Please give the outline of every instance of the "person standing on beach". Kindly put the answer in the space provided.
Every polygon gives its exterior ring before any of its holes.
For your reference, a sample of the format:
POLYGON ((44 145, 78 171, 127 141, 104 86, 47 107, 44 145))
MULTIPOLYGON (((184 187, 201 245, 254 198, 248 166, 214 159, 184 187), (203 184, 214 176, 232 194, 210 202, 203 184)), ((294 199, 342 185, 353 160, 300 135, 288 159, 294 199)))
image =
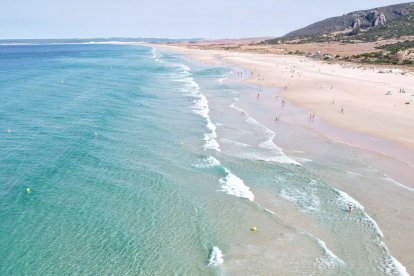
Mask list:
POLYGON ((277 116, 275 119, 276 123, 279 123, 280 121, 280 116, 277 116))
POLYGON ((282 100, 282 108, 284 108, 286 104, 285 100, 282 100))

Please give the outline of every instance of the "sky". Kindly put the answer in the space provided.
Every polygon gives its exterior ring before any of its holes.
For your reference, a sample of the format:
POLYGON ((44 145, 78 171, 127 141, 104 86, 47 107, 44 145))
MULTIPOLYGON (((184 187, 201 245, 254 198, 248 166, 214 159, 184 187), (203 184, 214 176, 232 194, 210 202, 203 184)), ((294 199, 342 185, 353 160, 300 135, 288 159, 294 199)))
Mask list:
POLYGON ((206 39, 279 36, 317 21, 357 10, 408 2, 403 0, 226 0, 77 0, 0 0, 0 39, 76 38, 119 37, 208 38, 206 39))

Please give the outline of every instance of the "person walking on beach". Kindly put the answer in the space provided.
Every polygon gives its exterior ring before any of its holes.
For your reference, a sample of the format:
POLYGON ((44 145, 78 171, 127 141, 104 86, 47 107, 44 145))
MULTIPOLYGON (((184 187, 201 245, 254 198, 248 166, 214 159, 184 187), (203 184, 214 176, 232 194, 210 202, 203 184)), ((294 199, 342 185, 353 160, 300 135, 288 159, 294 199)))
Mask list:
POLYGON ((280 121, 280 116, 277 116, 275 119, 276 123, 279 123, 280 121))
POLYGON ((257 101, 259 99, 260 95, 258 92, 257 97, 257 101))
POLYGON ((344 108, 342 106, 341 109, 340 113, 344 114, 344 108))
POLYGON ((285 100, 282 100, 282 108, 284 108, 286 104, 285 100))

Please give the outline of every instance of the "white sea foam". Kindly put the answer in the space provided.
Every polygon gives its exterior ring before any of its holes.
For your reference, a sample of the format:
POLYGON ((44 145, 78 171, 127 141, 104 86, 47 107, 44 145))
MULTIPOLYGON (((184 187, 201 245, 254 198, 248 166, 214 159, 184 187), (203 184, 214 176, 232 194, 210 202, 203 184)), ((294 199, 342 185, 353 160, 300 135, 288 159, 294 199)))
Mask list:
POLYGON ((334 189, 338 195, 338 203, 341 208, 345 210, 347 210, 350 206, 354 209, 357 209, 364 210, 364 207, 357 201, 351 197, 346 193, 342 191, 335 189, 334 189))
POLYGON ((252 146, 248 144, 242 143, 235 141, 225 138, 222 138, 220 141, 227 143, 233 144, 241 147, 252 147, 252 146))
POLYGON ((409 187, 402 184, 391 178, 387 175, 385 173, 385 177, 384 179, 394 184, 395 185, 407 190, 411 192, 414 192, 414 188, 409 187))
POLYGON ((221 83, 222 83, 228 79, 229 79, 229 76, 226 75, 218 79, 218 82, 221 83))
POLYGON ((208 105, 208 101, 205 95, 201 94, 200 87, 190 75, 192 75, 189 72, 190 68, 184 64, 180 64, 181 69, 182 69, 186 76, 182 79, 187 83, 187 87, 183 91, 185 95, 194 98, 192 108, 193 112, 199 115, 206 120, 206 126, 210 131, 204 135, 204 139, 205 143, 203 147, 204 150, 210 149, 213 150, 220 151, 220 147, 217 141, 216 124, 212 123, 211 119, 209 115, 210 110, 208 105))
POLYGON ((360 174, 355 172, 347 171, 347 174, 352 175, 363 176, 360 174))
POLYGON ((208 267, 216 267, 224 263, 223 254, 221 250, 218 247, 214 246, 210 254, 209 260, 208 267))
POLYGON ((251 192, 249 187, 244 184, 243 180, 238 177, 225 168, 224 171, 225 169, 226 176, 222 178, 219 180, 222 184, 221 191, 234 196, 247 199, 251 201, 255 200, 254 199, 254 194, 251 192))
MULTIPOLYGON (((342 210, 347 210, 350 206, 354 209, 364 210, 364 207, 357 201, 351 197, 346 193, 342 191, 338 190, 335 189, 338 195, 337 201, 339 206, 342 210)), ((383 237, 383 234, 378 225, 369 215, 364 212, 364 217, 360 220, 364 223, 371 226, 378 235, 378 236, 383 237)))
POLYGON ((301 162, 312 162, 312 160, 307 158, 296 157, 296 159, 300 161, 301 162))
MULTIPOLYGON (((384 236, 377 223, 369 215, 364 212, 364 216, 361 221, 366 224, 372 227, 377 234, 380 242, 377 244, 382 247, 388 256, 389 260, 387 266, 387 270, 390 274, 394 274, 404 276, 409 275, 407 272, 405 267, 396 259, 391 255, 386 245, 381 239, 384 236)), ((339 194, 338 201, 340 208, 348 208, 348 206, 362 210, 365 208, 357 201, 344 192, 338 190, 334 190, 339 194)))
POLYGON ((157 57, 156 52, 156 48, 152 48, 151 51, 152 55, 151 58, 154 59, 157 57))
POLYGON ((314 180, 311 180, 306 187, 303 188, 290 186, 292 187, 282 189, 280 195, 283 198, 289 201, 296 203, 304 209, 304 211, 310 211, 312 212, 320 210, 320 202, 315 185, 318 183, 314 180))
POLYGON ((276 145, 273 141, 276 135, 276 133, 270 129, 261 124, 256 120, 248 115, 246 111, 240 108, 235 105, 238 100, 239 99, 235 98, 235 102, 229 105, 234 109, 244 113, 247 117, 245 121, 250 124, 253 125, 261 130, 263 134, 266 138, 266 140, 258 145, 259 147, 270 150, 273 156, 269 157, 260 157, 256 158, 256 159, 265 161, 297 165, 301 166, 301 164, 285 155, 282 149, 276 145))
POLYGON ((274 150, 280 153, 282 152, 280 148, 273 142, 273 140, 275 136, 275 134, 271 134, 273 135, 270 135, 269 139, 259 144, 259 148, 260 147, 267 149, 274 150))
POLYGON ((198 168, 209 168, 217 166, 220 166, 220 162, 215 158, 213 156, 209 156, 209 157, 199 160, 197 163, 192 165, 193 167, 198 168))
POLYGON ((365 214, 365 217, 361 220, 365 223, 371 226, 380 237, 382 237, 384 236, 377 223, 367 214, 365 214))
POLYGON ((382 241, 380 245, 388 255, 382 267, 381 267, 385 274, 389 275, 408 276, 410 276, 409 275, 405 267, 395 258, 389 254, 389 250, 383 242, 382 241))
POLYGON ((157 62, 161 63, 165 63, 164 61, 160 59, 156 48, 154 46, 151 50, 151 55, 152 53, 151 58, 153 59, 157 62))
POLYGON ((393 264, 395 271, 399 276, 409 276, 409 275, 406 269, 398 260, 391 256, 391 260, 393 264))
POLYGON ((332 269, 336 269, 346 267, 346 266, 345 262, 335 255, 332 251, 328 249, 325 243, 321 240, 317 238, 315 238, 322 249, 324 253, 324 256, 316 259, 316 262, 323 268, 332 269))

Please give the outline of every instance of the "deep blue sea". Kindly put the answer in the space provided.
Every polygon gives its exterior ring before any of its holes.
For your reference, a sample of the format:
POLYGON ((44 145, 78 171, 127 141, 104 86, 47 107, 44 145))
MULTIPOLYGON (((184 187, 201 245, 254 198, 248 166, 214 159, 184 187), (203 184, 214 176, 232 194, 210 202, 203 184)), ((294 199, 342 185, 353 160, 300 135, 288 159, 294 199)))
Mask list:
POLYGON ((261 124, 241 108, 244 94, 256 88, 230 80, 237 69, 221 66, 208 66, 195 63, 181 55, 144 46, 79 44, 75 45, 44 45, 0 46, 0 275, 207 275, 211 274, 244 275, 255 274, 270 275, 276 271, 286 275, 309 274, 391 274, 398 270, 386 247, 381 245, 382 234, 360 204, 345 194, 334 189, 300 164, 301 160, 288 156, 274 142, 276 133, 261 124), (355 210, 351 220, 345 211, 350 204, 355 210), (304 231, 306 223, 315 225, 304 231), (327 237, 328 247, 320 236, 327 237), (250 229, 257 226, 257 233, 250 229))

